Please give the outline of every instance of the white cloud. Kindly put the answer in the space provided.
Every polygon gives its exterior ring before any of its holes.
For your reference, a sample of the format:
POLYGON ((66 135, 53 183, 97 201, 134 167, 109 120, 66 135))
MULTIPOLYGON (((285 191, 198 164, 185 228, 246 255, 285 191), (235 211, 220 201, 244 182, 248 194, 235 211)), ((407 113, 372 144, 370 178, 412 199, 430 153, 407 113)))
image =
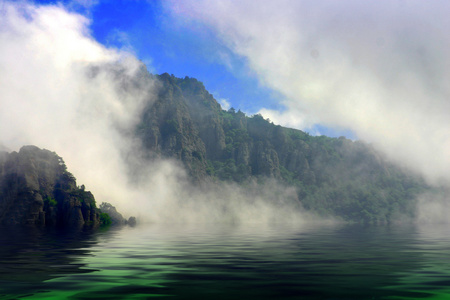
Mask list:
POLYGON ((224 98, 220 98, 219 100, 218 98, 218 101, 220 104, 223 110, 229 110, 231 107, 231 105, 228 100, 224 98))
POLYGON ((261 82, 284 95, 287 110, 280 112, 261 109, 262 113, 278 123, 299 128, 311 127, 314 123, 351 129, 360 137, 371 142, 398 162, 422 174, 432 183, 450 182, 450 76, 450 36, 445 28, 450 28, 450 20, 447 15, 450 10, 450 3, 446 1, 380 1, 372 2, 351 0, 339 1, 324 0, 318 1, 247 1, 235 2, 225 1, 186 1, 173 5, 175 14, 204 24, 214 30, 235 53, 247 58, 249 65, 258 75, 261 82))
POLYGON ((22 2, 18 3, 2 2, 0 22, 0 143, 13 150, 17 150, 23 145, 32 144, 55 151, 64 158, 70 171, 95 194, 99 201, 123 202, 131 194, 127 184, 127 168, 122 159, 122 154, 132 149, 133 141, 124 137, 121 132, 129 130, 133 127, 142 108, 144 98, 149 96, 150 81, 140 90, 123 90, 139 67, 139 63, 132 55, 103 47, 90 37, 88 28, 89 20, 77 14, 70 13, 60 6, 36 6, 22 2))

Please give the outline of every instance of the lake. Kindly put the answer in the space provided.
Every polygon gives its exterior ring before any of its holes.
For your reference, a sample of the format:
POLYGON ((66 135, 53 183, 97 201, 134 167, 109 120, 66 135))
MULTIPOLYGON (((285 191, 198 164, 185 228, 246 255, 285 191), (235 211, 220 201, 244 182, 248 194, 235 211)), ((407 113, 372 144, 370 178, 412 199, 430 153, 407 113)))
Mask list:
POLYGON ((30 228, 0 228, 0 299, 151 299, 160 297, 184 299, 450 299, 450 229, 445 226, 374 226, 346 225, 258 226, 202 225, 198 224, 185 226, 145 225, 94 231, 66 231, 30 228))

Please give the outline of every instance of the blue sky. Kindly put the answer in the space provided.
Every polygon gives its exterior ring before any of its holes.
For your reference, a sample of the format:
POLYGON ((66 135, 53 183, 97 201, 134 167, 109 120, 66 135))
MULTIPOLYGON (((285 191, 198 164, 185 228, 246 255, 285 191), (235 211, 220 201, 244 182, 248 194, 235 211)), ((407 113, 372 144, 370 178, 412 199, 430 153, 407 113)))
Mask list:
POLYGON ((134 51, 137 57, 148 65, 150 71, 159 74, 166 72, 181 78, 187 76, 196 78, 203 82, 209 91, 218 99, 226 98, 235 108, 253 113, 259 109, 254 105, 260 102, 275 108, 280 108, 273 91, 260 85, 256 76, 246 65, 245 59, 237 56, 230 51, 210 32, 204 27, 184 26, 182 21, 176 22, 160 1, 121 1, 101 1, 90 9, 88 15, 92 22, 91 27, 93 37, 102 44, 120 48, 124 47, 134 51), (227 62, 223 62, 223 55, 226 55, 227 62))
POLYGON ((100 1, 91 11, 93 36, 104 45, 118 47, 128 47, 135 52, 137 57, 148 65, 149 70, 157 74, 166 73, 173 74, 178 77, 192 76, 203 82, 208 90, 214 95, 217 100, 225 99, 234 107, 250 113, 256 113, 259 109, 259 103, 275 109, 281 108, 273 91, 260 85, 256 76, 246 65, 245 59, 237 56, 230 51, 205 27, 199 26, 195 27, 187 26, 181 21, 174 20, 170 14, 160 1, 100 1))
MULTIPOLYGON (((86 16, 91 21, 90 28, 92 37, 104 46, 124 49, 133 53, 146 64, 150 72, 157 74, 168 73, 180 77, 191 76, 203 82, 208 91, 225 107, 229 106, 241 110, 249 115, 257 113, 263 108, 278 111, 284 111, 286 107, 282 104, 283 94, 262 84, 256 73, 248 65, 247 58, 239 55, 230 50, 217 36, 212 30, 200 23, 187 22, 172 13, 166 2, 157 0, 147 1, 140 0, 132 1, 128 0, 70 1, 43 1, 35 1, 41 4, 63 5, 68 9, 86 16)), ((344 135, 350 138, 355 138, 354 133, 349 130, 343 130, 333 129, 319 124, 315 124, 306 128, 300 128, 313 134, 322 134, 330 136, 339 136, 344 135)))

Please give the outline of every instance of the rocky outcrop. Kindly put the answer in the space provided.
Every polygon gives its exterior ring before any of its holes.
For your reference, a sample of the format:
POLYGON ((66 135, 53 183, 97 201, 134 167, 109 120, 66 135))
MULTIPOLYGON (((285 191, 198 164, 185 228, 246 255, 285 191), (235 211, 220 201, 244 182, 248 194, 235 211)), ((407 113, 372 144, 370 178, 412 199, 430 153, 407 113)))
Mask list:
POLYGON ((127 220, 118 212, 114 206, 109 203, 105 202, 104 202, 100 204, 99 208, 102 213, 104 213, 108 214, 111 220, 111 224, 116 225, 122 225, 127 224, 127 220))
POLYGON ((100 215, 96 206, 94 197, 91 192, 85 191, 84 186, 77 187, 76 180, 72 174, 67 171, 64 161, 56 153, 33 146, 24 146, 17 152, 8 153, 4 152, 0 153, 0 223, 13 225, 24 224, 78 227, 85 225, 96 226, 100 225, 100 215))

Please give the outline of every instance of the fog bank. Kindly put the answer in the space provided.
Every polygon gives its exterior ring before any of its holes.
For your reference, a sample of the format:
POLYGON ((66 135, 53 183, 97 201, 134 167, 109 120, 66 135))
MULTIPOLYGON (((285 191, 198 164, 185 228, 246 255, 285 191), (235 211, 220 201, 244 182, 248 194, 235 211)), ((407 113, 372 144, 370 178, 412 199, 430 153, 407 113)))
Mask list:
POLYGON ((278 124, 306 130, 316 124, 351 130, 360 138, 371 142, 399 164, 424 176, 430 184, 450 184, 450 52, 449 17, 450 5, 449 1, 358 1, 354 0, 336 1, 329 0, 311 1, 197 1, 180 1, 173 1, 168 6, 174 18, 184 18, 187 26, 197 27, 202 23, 205 30, 211 30, 229 48, 248 62, 248 67, 256 73, 261 83, 281 93, 285 111, 261 109, 262 114, 278 124))

